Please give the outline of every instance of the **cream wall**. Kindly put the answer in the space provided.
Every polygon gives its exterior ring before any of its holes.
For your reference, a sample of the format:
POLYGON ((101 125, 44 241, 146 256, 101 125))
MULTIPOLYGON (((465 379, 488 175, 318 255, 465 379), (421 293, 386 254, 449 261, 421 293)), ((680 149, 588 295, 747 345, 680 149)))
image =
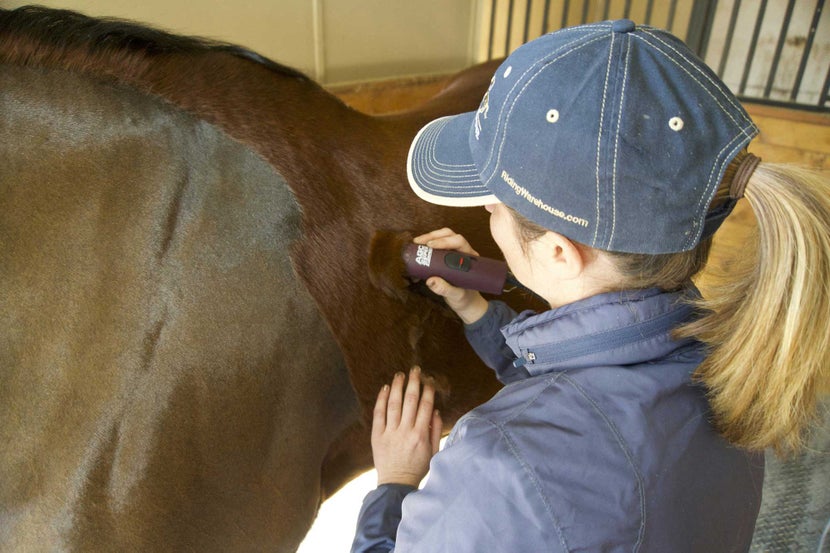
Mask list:
POLYGON ((300 69, 323 84, 333 84, 414 75, 450 72, 472 64, 473 24, 479 0, 287 0, 36 0, 32 2, 13 0, 0 0, 0 8, 12 8, 31 3, 79 11, 92 16, 111 16, 125 18, 163 28, 175 33, 204 36, 243 45, 281 63, 300 69))

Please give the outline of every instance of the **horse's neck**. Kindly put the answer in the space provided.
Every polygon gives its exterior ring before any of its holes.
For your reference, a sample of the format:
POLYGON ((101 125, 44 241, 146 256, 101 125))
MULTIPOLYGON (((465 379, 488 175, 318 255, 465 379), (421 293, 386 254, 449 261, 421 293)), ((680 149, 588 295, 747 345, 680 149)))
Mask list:
MULTIPOLYGON (((262 64, 220 50, 191 53, 171 53, 148 55, 142 52, 104 51, 90 52, 82 46, 60 49, 17 38, 13 45, 8 38, 0 46, 0 62, 72 71, 95 78, 124 84, 161 98, 206 121, 219 127, 235 139, 250 146, 287 177, 289 182, 306 181, 316 170, 315 160, 322 156, 336 154, 351 158, 348 148, 360 148, 365 152, 369 146, 360 142, 359 133, 355 133, 352 140, 343 140, 344 133, 368 127, 384 127, 381 122, 350 109, 313 81, 278 72, 262 64)), ((314 190, 316 202, 325 191, 325 180, 319 180, 320 189, 314 190)), ((294 190, 301 197, 303 190, 294 190)))
POLYGON ((318 143, 336 139, 332 135, 357 116, 331 95, 311 81, 298 79, 275 72, 260 64, 222 52, 207 52, 194 55, 173 54, 148 66, 132 83, 220 127, 233 137, 252 146, 277 167, 288 172, 308 170, 301 165, 309 158, 308 152, 319 147, 318 143))

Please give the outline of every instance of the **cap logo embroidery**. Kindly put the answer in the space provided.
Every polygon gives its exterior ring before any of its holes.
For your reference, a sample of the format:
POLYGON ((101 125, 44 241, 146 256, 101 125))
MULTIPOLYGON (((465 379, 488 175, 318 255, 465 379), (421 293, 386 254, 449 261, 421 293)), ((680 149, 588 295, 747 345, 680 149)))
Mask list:
POLYGON ((590 223, 586 219, 567 214, 556 208, 549 205, 540 199, 535 197, 525 188, 517 183, 513 177, 506 171, 502 169, 501 177, 504 182, 513 189, 516 194, 535 206, 540 209, 568 222, 584 227, 588 227, 590 223))
POLYGON ((487 91, 483 98, 480 106, 475 116, 474 127, 476 140, 480 139, 481 125, 480 116, 483 116, 485 120, 489 111, 489 96, 495 81, 495 76, 493 76, 487 91))

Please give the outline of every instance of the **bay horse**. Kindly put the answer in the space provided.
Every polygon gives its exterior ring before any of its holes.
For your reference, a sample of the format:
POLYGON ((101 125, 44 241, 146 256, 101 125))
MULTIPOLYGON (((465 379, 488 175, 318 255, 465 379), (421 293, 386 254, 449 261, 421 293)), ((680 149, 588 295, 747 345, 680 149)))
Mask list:
POLYGON ((498 383, 465 343, 462 326, 436 301, 401 278, 396 262, 402 239, 446 225, 464 233, 483 255, 496 256, 483 209, 446 209, 420 201, 408 189, 404 167, 409 142, 420 127, 435 116, 476 109, 496 66, 490 63, 461 72, 437 96, 411 112, 372 117, 349 108, 306 76, 237 46, 170 34, 125 21, 92 18, 68 11, 29 7, 0 11, 0 521, 1 551, 295 551, 323 500, 371 463, 368 420, 377 391, 395 373, 418 363, 437 380, 446 426, 497 391, 498 383))

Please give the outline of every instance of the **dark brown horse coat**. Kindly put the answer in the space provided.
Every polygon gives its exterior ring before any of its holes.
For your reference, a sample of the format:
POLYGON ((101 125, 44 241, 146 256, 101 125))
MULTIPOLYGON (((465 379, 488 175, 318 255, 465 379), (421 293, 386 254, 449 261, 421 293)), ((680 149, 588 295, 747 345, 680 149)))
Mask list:
POLYGON ((442 94, 414 112, 376 119, 351 110, 304 76, 236 47, 169 35, 133 25, 42 9, 0 10, 0 436, 0 550, 138 551, 241 550, 293 551, 312 522, 320 501, 371 463, 367 421, 377 390, 396 372, 416 363, 435 376, 443 392, 442 414, 448 424, 495 392, 497 383, 464 342, 461 325, 434 301, 413 291, 397 275, 397 231, 423 232, 446 225, 464 233, 484 255, 495 255, 484 210, 442 209, 417 200, 406 184, 405 159, 410 140, 423 123, 442 114, 476 109, 494 67, 477 67, 454 78, 442 94))

